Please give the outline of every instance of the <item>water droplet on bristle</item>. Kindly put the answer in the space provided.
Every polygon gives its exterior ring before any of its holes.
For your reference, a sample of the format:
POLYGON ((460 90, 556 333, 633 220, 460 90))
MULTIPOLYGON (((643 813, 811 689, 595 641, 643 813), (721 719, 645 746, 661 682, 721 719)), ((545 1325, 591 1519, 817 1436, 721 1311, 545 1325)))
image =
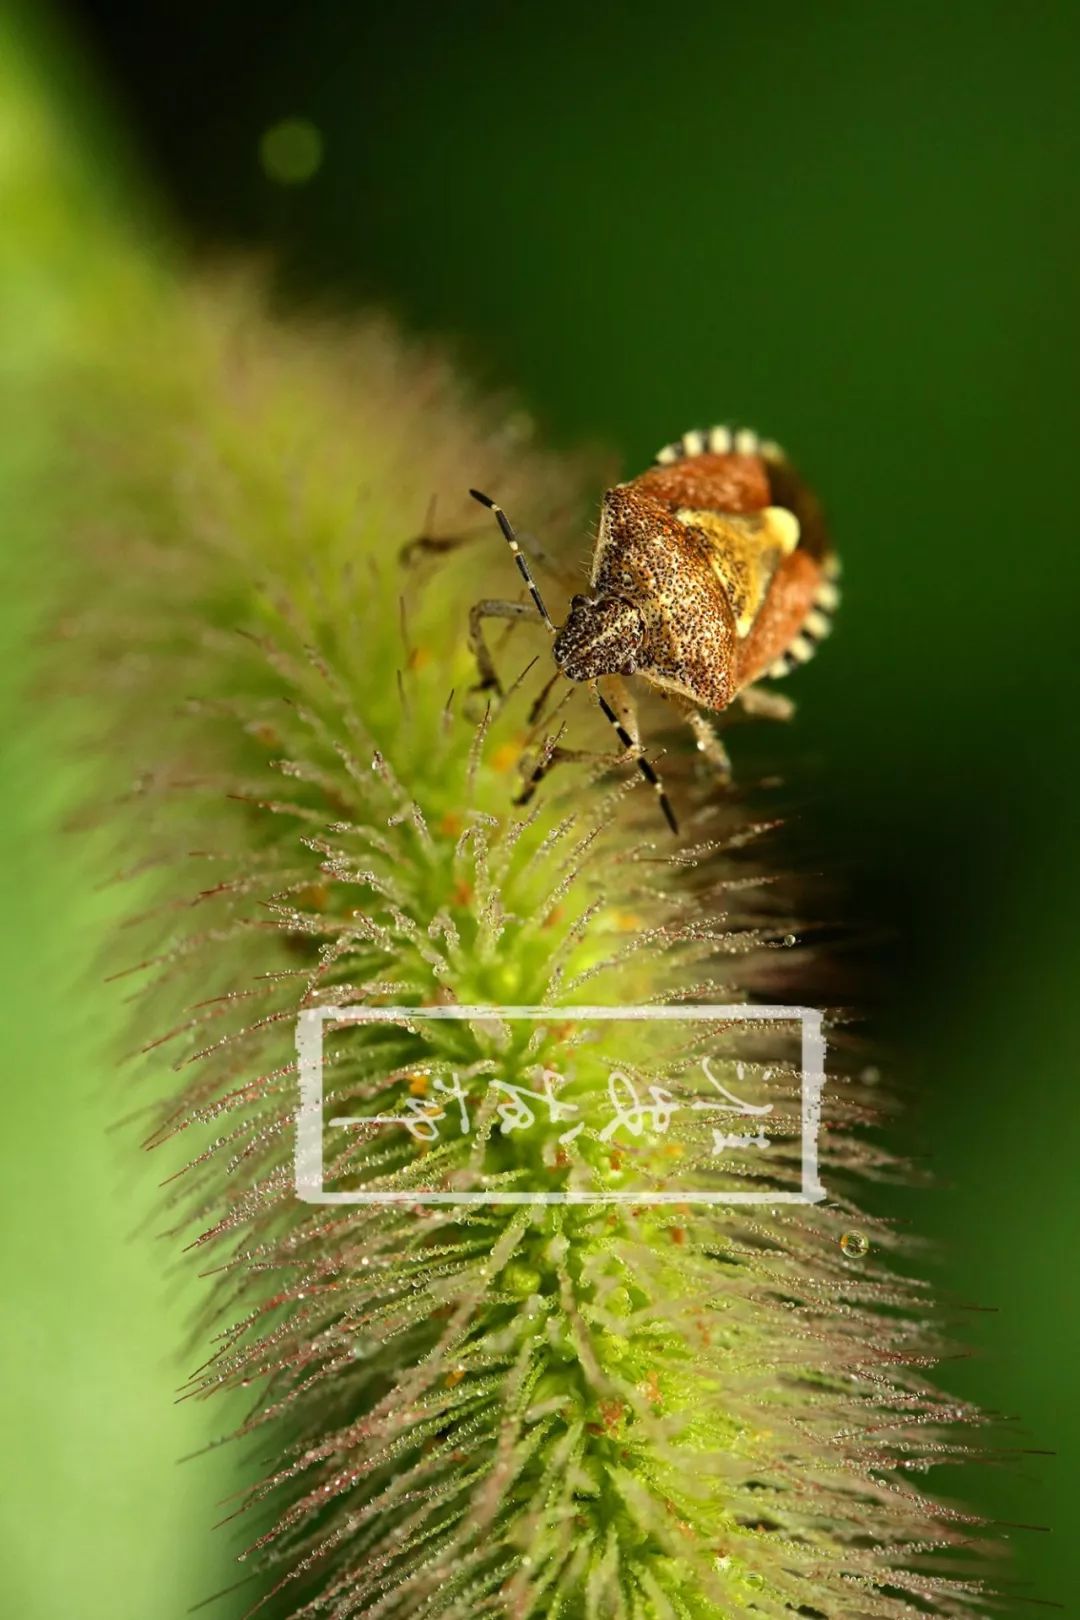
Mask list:
POLYGON ((840 1246, 846 1257, 854 1259, 862 1259, 868 1252, 870 1247, 868 1238, 862 1232, 854 1231, 844 1232, 840 1239, 840 1246))

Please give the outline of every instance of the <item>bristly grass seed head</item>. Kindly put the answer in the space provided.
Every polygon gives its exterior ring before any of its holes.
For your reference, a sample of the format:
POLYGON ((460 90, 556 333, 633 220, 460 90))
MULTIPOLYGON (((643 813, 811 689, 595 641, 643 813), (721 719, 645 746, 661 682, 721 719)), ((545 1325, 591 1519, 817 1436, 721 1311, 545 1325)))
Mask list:
MULTIPOLYGON (((293 330, 269 320, 244 277, 148 304, 66 382, 78 540, 60 662, 86 701, 87 735, 121 769, 119 869, 137 869, 144 906, 118 945, 143 1055, 128 1079, 153 1144, 182 1132, 194 1143, 189 1170, 168 1185, 173 1230, 211 1275, 206 1325, 214 1338, 188 1392, 246 1391, 245 1433, 274 1459, 242 1505, 256 1600, 276 1615, 404 1620, 780 1617, 963 1615, 981 1607, 981 1583, 958 1558, 976 1523, 918 1488, 924 1470, 968 1453, 948 1425, 972 1414, 944 1402, 925 1381, 938 1347, 922 1290, 884 1266, 894 1236, 851 1203, 859 1172, 882 1175, 888 1161, 855 1133, 873 1112, 872 1090, 836 1073, 827 1086, 821 1162, 830 1197, 822 1206, 706 1205, 692 1200, 704 1148, 691 1129, 605 1138, 600 1118, 613 1068, 637 1086, 671 1088, 676 1048, 659 1026, 575 1023, 574 1008, 745 1001, 775 970, 791 920, 771 891, 768 846, 738 795, 718 793, 681 758, 664 759, 686 825, 673 841, 635 775, 609 761, 610 731, 566 688, 538 725, 529 710, 551 668, 544 629, 521 623, 493 640, 507 698, 477 703, 465 627, 472 602, 514 590, 506 551, 465 495, 470 483, 492 490, 551 549, 584 565, 601 473, 541 456, 519 414, 471 405, 444 359, 406 350, 386 328, 293 330), (485 1019, 327 1025, 325 1114, 370 1122, 328 1134, 327 1188, 383 1190, 394 1202, 308 1204, 294 1185, 297 1015, 305 1008, 548 1006, 546 1025, 485 1019), (599 757, 554 769, 529 809, 512 808, 521 764, 559 739, 599 757), (576 1190, 578 1203, 428 1204, 425 1189, 576 1190), (645 1183, 688 1189, 685 1203, 599 1203, 600 1195, 645 1183), (562 1114, 546 1105, 543 1076, 570 1056, 562 1114), (544 1128, 510 1130, 516 1085, 544 1128), (467 543, 401 554, 424 531, 467 543)), ((770 1175, 797 1185, 798 1070, 781 1055, 770 1175)), ((797 951, 785 971, 797 1000, 797 951)))

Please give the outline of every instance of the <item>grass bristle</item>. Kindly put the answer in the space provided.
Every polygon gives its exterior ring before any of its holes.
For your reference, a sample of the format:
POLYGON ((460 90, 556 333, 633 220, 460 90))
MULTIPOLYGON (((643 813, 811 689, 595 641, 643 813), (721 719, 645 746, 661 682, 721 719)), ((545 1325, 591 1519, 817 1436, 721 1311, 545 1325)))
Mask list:
MULTIPOLYGON (((684 827, 673 841, 634 771, 609 764, 610 732, 579 694, 534 728, 528 710, 551 670, 545 630, 523 625, 493 638, 507 699, 478 703, 465 634, 470 603, 518 589, 506 548, 466 495, 477 484, 581 573, 603 472, 542 457, 520 415, 471 405, 443 359, 405 350, 386 328, 295 331, 266 319, 244 278, 169 301, 130 348, 109 352, 71 384, 80 599, 66 619, 62 661, 97 726, 93 741, 127 776, 114 817, 124 843, 117 867, 139 867, 140 917, 117 944, 143 1059, 124 1072, 153 1144, 184 1131, 195 1142, 188 1171, 168 1184, 172 1231, 210 1275, 205 1329, 211 1345, 187 1393, 246 1389, 260 1455, 275 1459, 235 1511, 251 1510, 248 1557, 266 1613, 309 1617, 695 1620, 726 1615, 864 1617, 971 1614, 984 1600, 962 1551, 979 1532, 973 1518, 922 1493, 924 1471, 970 1454, 969 1412, 933 1392, 927 1373, 939 1351, 923 1290, 885 1264, 896 1238, 849 1202, 861 1176, 885 1175, 889 1161, 858 1134, 878 1106, 873 1089, 837 1071, 826 1086, 823 1206, 710 1206, 692 1201, 702 1150, 689 1128, 615 1150, 598 1129, 606 1066, 666 1084, 673 1051, 640 1027, 606 1024, 574 1049, 583 1135, 561 1149, 543 1132, 502 1133, 480 1081, 494 1071, 526 1085, 573 1040, 567 1029, 422 1022, 409 1029, 349 1025, 327 1034, 327 1114, 405 1111, 458 1071, 491 1143, 485 1182, 469 1167, 477 1133, 423 1143, 405 1129, 348 1132, 328 1164, 329 1184, 415 1194, 415 1201, 343 1207, 300 1202, 293 1179, 297 1013, 316 1006, 738 1003, 780 975, 797 1001, 799 952, 782 944, 792 922, 770 886, 770 834, 741 799, 697 776, 672 735, 661 763, 684 827), (427 1187, 616 1189, 634 1176, 679 1176, 685 1204, 424 1205, 427 1187), (513 809, 522 755, 535 757, 561 728, 597 762, 557 765, 528 809, 513 809), (401 552, 425 530, 467 545, 401 552), (871 1239, 855 1261, 840 1241, 853 1228, 871 1239)), ((797 1077, 787 1054, 770 1174, 797 1184, 797 1077)))

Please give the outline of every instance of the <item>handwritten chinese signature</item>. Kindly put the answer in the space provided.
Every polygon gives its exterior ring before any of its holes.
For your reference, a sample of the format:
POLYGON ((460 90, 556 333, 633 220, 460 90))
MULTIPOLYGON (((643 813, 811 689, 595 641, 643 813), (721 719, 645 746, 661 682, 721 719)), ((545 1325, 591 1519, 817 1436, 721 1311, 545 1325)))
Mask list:
MULTIPOLYGON (((704 1076, 723 1102, 704 1097, 692 1102, 681 1101, 664 1087, 649 1084, 644 1101, 630 1076, 620 1069, 611 1070, 606 1088, 611 1117, 598 1134, 601 1141, 610 1142, 620 1130, 640 1139, 647 1128, 659 1136, 667 1133, 674 1117, 680 1113, 724 1113, 759 1119, 772 1114, 773 1104, 756 1105, 739 1098, 714 1077, 707 1057, 700 1059, 704 1076)), ((469 1098, 458 1074, 448 1078, 434 1078, 433 1090, 438 1096, 415 1096, 405 1100, 403 1114, 338 1118, 331 1123, 342 1126, 401 1125, 415 1140, 430 1143, 440 1139, 440 1123, 456 1110, 459 1132, 466 1136, 474 1130, 469 1098)), ((541 1069, 538 1090, 491 1076, 487 1086, 496 1093, 495 1116, 502 1136, 534 1127, 541 1113, 548 1124, 565 1123, 581 1113, 579 1104, 562 1100, 554 1090, 561 1077, 556 1071, 541 1069)), ((769 1148, 769 1139, 760 1125, 753 1133, 729 1133, 718 1127, 712 1128, 712 1154, 717 1156, 728 1149, 769 1148)), ((585 1121, 580 1119, 557 1137, 560 1147, 570 1143, 585 1129, 585 1121)))

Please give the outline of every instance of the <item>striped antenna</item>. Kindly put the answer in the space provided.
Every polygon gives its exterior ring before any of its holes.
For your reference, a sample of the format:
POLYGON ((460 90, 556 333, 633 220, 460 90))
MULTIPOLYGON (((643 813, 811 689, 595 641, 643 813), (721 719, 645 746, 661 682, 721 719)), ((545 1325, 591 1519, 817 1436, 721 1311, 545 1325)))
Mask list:
MULTIPOLYGON (((595 683, 590 683, 602 712, 614 728, 624 749, 633 752, 639 770, 657 794, 661 810, 672 832, 678 834, 678 824, 671 804, 660 778, 638 743, 634 740, 595 683)), ((503 509, 490 497, 475 489, 469 489, 470 496, 495 515, 501 531, 515 559, 520 575, 528 588, 538 612, 550 633, 555 636, 557 631, 522 552, 514 529, 503 509)), ((551 765, 551 760, 537 767, 518 802, 527 802, 551 765)))
POLYGON ((552 620, 522 552, 514 529, 502 508, 488 496, 474 489, 469 489, 469 495, 495 515, 501 531, 514 556, 519 571, 529 590, 538 612, 552 635, 556 634, 556 626, 552 620))

